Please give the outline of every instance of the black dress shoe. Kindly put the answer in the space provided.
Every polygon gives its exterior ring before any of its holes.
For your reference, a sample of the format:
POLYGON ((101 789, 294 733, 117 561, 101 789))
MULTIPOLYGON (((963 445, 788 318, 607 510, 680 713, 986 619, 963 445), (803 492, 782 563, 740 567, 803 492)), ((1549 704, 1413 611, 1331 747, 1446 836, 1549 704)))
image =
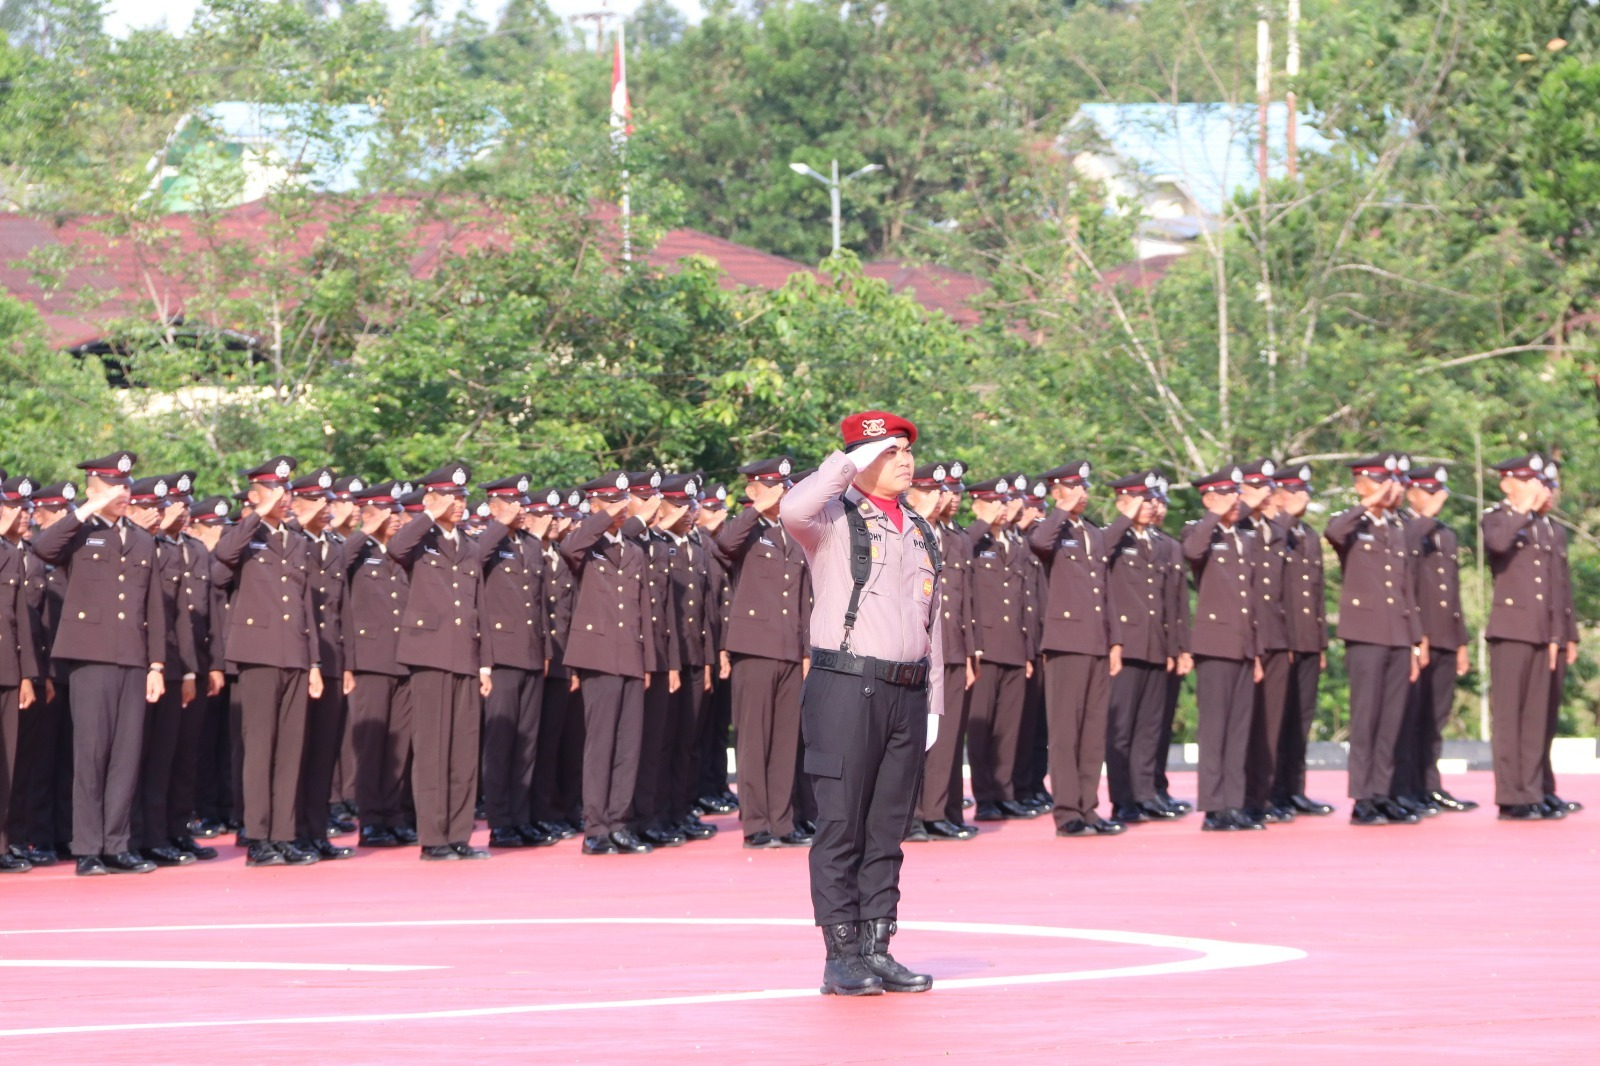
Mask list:
POLYGON ((688 838, 674 830, 661 828, 652 828, 644 831, 638 835, 644 841, 654 847, 666 848, 682 846, 688 838))
POLYGON ((192 856, 199 861, 208 861, 216 859, 218 854, 215 848, 199 844, 190 836, 186 834, 172 838, 172 846, 179 850, 192 856))
POLYGON ((1056 830, 1056 837, 1085 837, 1098 835, 1095 829, 1081 819, 1072 819, 1056 830))
POLYGON ((243 849, 248 849, 255 841, 249 837, 241 829, 236 832, 234 840, 234 846, 243 849))
POLYGON ((194 856, 171 846, 158 846, 143 849, 142 853, 145 859, 158 866, 173 867, 193 864, 196 860, 194 856))
POLYGON ((1455 812, 1464 812, 1476 809, 1480 806, 1477 801, 1458 799, 1448 792, 1443 790, 1428 793, 1428 798, 1443 810, 1455 812))
POLYGON ((191 835, 200 839, 212 839, 224 833, 223 823, 219 820, 211 818, 202 818, 189 822, 188 827, 191 835))
POLYGON ((1182 812, 1157 800, 1151 800, 1138 803, 1137 808, 1145 820, 1171 820, 1180 817, 1182 812))
POLYGON ((1157 792, 1157 798, 1168 806, 1173 808, 1181 814, 1185 814, 1194 811, 1194 805, 1188 801, 1175 799, 1165 792, 1157 792))
POLYGON ((1527 821, 1542 820, 1545 816, 1541 807, 1531 804, 1513 804, 1511 805, 1500 805, 1498 815, 1499 820, 1527 821))
POLYGON ((776 848, 781 846, 773 835, 767 831, 763 830, 745 836, 743 847, 751 849, 765 849, 776 848))
POLYGON ((1583 810, 1584 806, 1581 802, 1564 800, 1552 792, 1544 796, 1544 803, 1547 808, 1560 808, 1569 813, 1576 813, 1583 810))
POLYGON ((454 842, 447 845, 462 860, 486 860, 490 858, 490 853, 486 850, 473 847, 467 842, 454 842))
POLYGON ((528 846, 528 842, 515 827, 495 827, 490 830, 488 844, 489 848, 522 848, 528 846))
POLYGON ((620 854, 647 854, 654 850, 652 845, 643 841, 630 830, 624 829, 610 833, 610 838, 620 854))
POLYGON ((419 857, 422 861, 436 862, 443 861, 458 861, 462 858, 450 844, 426 846, 420 848, 419 857))
POLYGON ((679 825, 679 831, 689 840, 693 841, 706 840, 716 836, 719 827, 701 821, 698 817, 692 816, 679 825))
POLYGON ((111 855, 103 855, 102 860, 110 873, 127 873, 144 874, 153 872, 156 868, 155 864, 130 851, 125 851, 111 855))
POLYGON ((553 821, 536 821, 533 825, 544 833, 558 840, 570 839, 578 834, 578 830, 570 824, 561 820, 553 821))
POLYGON ((584 839, 581 850, 583 855, 614 855, 619 853, 615 844, 606 836, 589 836, 584 839))
POLYGON ((375 825, 366 825, 361 827, 358 843, 360 847, 381 848, 396 848, 403 845, 389 828, 375 825))
POLYGON ((1299 813, 1316 816, 1322 816, 1331 815, 1335 810, 1333 805, 1313 800, 1302 794, 1296 794, 1289 797, 1287 804, 1299 813))
POLYGON ((1267 827, 1267 823, 1250 812, 1242 809, 1230 809, 1227 814, 1240 830, 1251 831, 1264 831, 1267 827))
POLYGON ((997 805, 1003 817, 1011 819, 1030 819, 1038 817, 1044 812, 1043 808, 1026 806, 1019 802, 1012 800, 1001 800, 997 805))
POLYGON ((274 842, 277 850, 287 864, 295 866, 306 866, 314 864, 321 859, 317 852, 305 849, 293 843, 285 841, 274 842))
POLYGON ((402 825, 391 827, 390 832, 401 845, 418 845, 419 837, 415 828, 408 826, 402 825))
POLYGON ((975 828, 970 831, 966 828, 946 820, 940 820, 925 824, 925 830, 928 839, 937 841, 954 840, 968 840, 977 834, 975 828))
POLYGON ((231 832, 238 832, 242 831, 243 825, 241 820, 236 818, 228 818, 222 822, 224 833, 231 832))
POLYGON ((1390 802, 1408 813, 1416 815, 1420 818, 1437 816, 1440 812, 1440 808, 1419 798, 1410 796, 1391 797, 1390 802))
POLYGON ((76 876, 95 876, 104 875, 109 872, 103 860, 97 855, 86 855, 78 858, 76 862, 76 876))
POLYGON ((1263 826, 1277 823, 1279 819, 1275 810, 1270 808, 1260 808, 1253 807, 1241 809, 1241 814, 1249 821, 1261 823, 1263 826))
POLYGON ((965 810, 970 809, 975 806, 975 801, 973 797, 963 796, 962 803, 962 809, 965 810))
POLYGON ((1422 819, 1421 815, 1405 808, 1390 798, 1382 797, 1373 800, 1391 824, 1419 824, 1422 819))
POLYGON ((0 852, 0 873, 20 873, 27 872, 33 869, 33 863, 9 851, 0 852))
POLYGON ((1382 806, 1371 800, 1364 799, 1356 802, 1353 807, 1350 821, 1352 825, 1365 826, 1379 826, 1389 824, 1389 819, 1382 806))
POLYGON ((706 811, 716 814, 723 815, 733 813, 737 808, 735 804, 729 802, 720 796, 707 796, 700 797, 696 804, 706 811))
POLYGON ((327 825, 327 836, 331 837, 352 834, 357 832, 359 827, 357 821, 349 815, 330 815, 327 825))
POLYGON ((930 842, 930 836, 925 825, 921 821, 913 819, 903 839, 907 843, 923 843, 930 842))
POLYGON ((796 819, 794 824, 796 829, 800 831, 805 835, 811 837, 815 837, 818 831, 818 826, 816 822, 806 819, 796 819))
POLYGON ((1274 803, 1269 809, 1279 823, 1287 823, 1295 821, 1297 817, 1297 813, 1291 804, 1280 804, 1274 803))
POLYGON ((1138 804, 1113 807, 1113 818, 1125 824, 1135 824, 1147 821, 1144 813, 1138 804))
POLYGON ((247 867, 279 866, 287 864, 285 858, 271 842, 263 841, 258 841, 251 844, 247 850, 246 863, 247 867))
POLYGON ((1547 801, 1532 805, 1539 809, 1543 818, 1551 820, 1557 820, 1564 819, 1568 813, 1564 805, 1547 801))
POLYGON ((1004 820, 1005 816, 997 805, 990 803, 979 803, 976 807, 974 814, 974 820, 978 822, 996 822, 1004 820))
POLYGON ((56 850, 50 847, 30 844, 23 850, 22 857, 34 866, 47 867, 56 865, 60 859, 56 850))
POLYGON ((777 838, 778 845, 785 847, 810 847, 814 840, 814 835, 796 827, 788 833, 777 838))
POLYGON ((543 847, 552 846, 559 842, 559 837, 546 832, 533 823, 525 823, 515 827, 516 833, 521 836, 527 846, 532 847, 543 847))
POLYGON ((295 841, 295 847, 302 851, 307 851, 316 855, 319 860, 339 860, 352 858, 355 852, 353 847, 336 845, 326 838, 310 841, 295 841))
POLYGON ((1125 832, 1127 828, 1126 824, 1119 819, 1106 820, 1096 817, 1086 822, 1097 835, 1117 835, 1125 832))
POLYGON ((1227 811, 1206 812, 1200 830, 1208 832, 1221 832, 1238 831, 1240 827, 1229 816, 1227 811))

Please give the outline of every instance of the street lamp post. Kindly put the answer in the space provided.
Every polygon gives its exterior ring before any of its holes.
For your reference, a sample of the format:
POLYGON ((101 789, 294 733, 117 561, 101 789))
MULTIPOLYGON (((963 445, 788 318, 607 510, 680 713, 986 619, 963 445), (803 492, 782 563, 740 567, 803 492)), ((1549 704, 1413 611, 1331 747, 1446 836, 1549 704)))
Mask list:
POLYGON ((841 250, 841 189, 844 184, 858 177, 883 169, 881 164, 870 164, 846 176, 842 180, 839 176, 838 161, 834 159, 831 165, 831 177, 826 177, 803 163, 791 163, 790 167, 794 172, 813 178, 829 188, 831 203, 832 233, 832 252, 836 254, 841 250))

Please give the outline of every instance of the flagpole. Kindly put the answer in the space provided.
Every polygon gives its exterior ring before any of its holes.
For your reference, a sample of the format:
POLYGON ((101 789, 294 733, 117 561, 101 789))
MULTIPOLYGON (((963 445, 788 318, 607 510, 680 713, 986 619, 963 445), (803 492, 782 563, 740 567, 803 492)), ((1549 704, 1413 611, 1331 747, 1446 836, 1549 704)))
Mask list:
POLYGON ((622 162, 620 207, 623 245, 622 254, 625 262, 631 264, 631 214, 629 173, 626 162, 627 137, 631 132, 631 107, 629 103, 626 82, 626 66, 623 27, 619 23, 614 54, 611 121, 613 146, 622 162))

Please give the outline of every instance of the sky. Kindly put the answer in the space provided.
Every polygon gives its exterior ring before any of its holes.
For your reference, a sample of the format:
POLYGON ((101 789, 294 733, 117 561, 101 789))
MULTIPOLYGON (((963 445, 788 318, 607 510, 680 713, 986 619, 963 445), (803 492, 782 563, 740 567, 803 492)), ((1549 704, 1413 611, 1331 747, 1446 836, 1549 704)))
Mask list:
MULTIPOLYGON (((189 25, 200 0, 111 0, 107 6, 107 29, 115 35, 121 35, 130 29, 165 25, 169 30, 178 31, 189 25)), ((638 5, 639 0, 549 0, 552 10, 564 18, 577 13, 594 11, 603 7, 627 15, 638 5)), ((438 6, 443 18, 448 19, 464 7, 486 22, 493 22, 506 0, 441 0, 438 6)), ((391 11, 393 22, 403 22, 414 8, 415 0, 383 0, 391 11)), ((698 0, 672 0, 692 18, 697 18, 700 8, 698 0)))

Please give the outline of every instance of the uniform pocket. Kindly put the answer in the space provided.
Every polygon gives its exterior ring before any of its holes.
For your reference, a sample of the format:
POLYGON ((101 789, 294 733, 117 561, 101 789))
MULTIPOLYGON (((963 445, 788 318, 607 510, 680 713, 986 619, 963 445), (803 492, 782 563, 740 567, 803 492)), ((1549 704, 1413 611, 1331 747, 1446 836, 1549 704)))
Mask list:
POLYGON ((838 822, 846 819, 846 789, 843 780, 843 757, 839 754, 813 750, 808 748, 804 756, 804 770, 811 777, 819 822, 838 822))
POLYGON ((842 755, 807 749, 804 756, 804 769, 806 773, 815 776, 838 779, 842 777, 843 769, 842 755))

